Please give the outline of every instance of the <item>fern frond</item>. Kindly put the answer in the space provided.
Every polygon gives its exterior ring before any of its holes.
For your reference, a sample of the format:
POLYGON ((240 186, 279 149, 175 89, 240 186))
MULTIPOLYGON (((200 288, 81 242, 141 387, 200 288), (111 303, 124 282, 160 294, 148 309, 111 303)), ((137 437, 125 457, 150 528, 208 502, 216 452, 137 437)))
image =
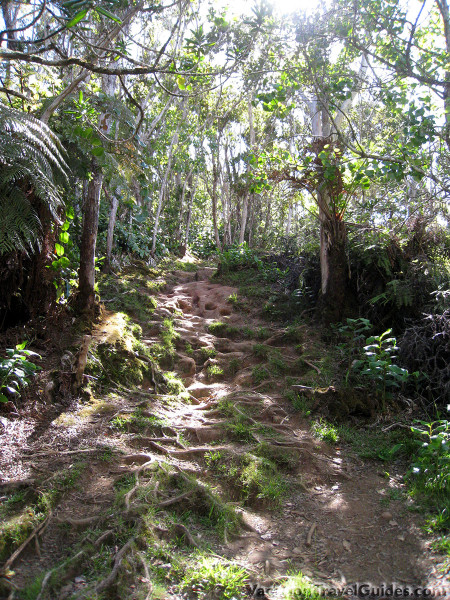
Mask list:
POLYGON ((41 225, 38 217, 25 196, 18 188, 13 187, 8 195, 0 197, 0 255, 19 250, 28 253, 28 251, 34 251, 38 244, 41 231, 41 225))
POLYGON ((23 143, 27 142, 31 145, 39 149, 44 156, 52 163, 55 168, 64 173, 69 169, 63 157, 63 148, 58 138, 47 125, 30 115, 5 106, 0 103, 0 128, 3 136, 13 139, 21 139, 23 143))
POLYGON ((58 209, 63 205, 60 191, 54 182, 55 171, 62 173, 67 180, 67 166, 63 156, 63 148, 56 135, 44 124, 30 115, 0 104, 0 255, 14 251, 33 251, 39 244, 41 233, 41 223, 31 203, 33 197, 37 197, 41 202, 47 206, 54 220, 58 222, 58 209), (30 195, 23 192, 29 187, 34 192, 30 195))

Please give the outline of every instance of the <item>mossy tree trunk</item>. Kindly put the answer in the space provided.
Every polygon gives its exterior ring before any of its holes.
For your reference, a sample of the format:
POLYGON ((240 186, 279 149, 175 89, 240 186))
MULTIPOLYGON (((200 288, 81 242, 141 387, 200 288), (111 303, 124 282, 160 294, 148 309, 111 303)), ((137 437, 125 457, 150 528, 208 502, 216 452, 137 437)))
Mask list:
POLYGON ((85 200, 83 214, 83 226, 80 252, 79 285, 77 299, 77 307, 80 312, 92 314, 95 306, 95 255, 99 215, 100 199, 103 180, 103 175, 102 170, 94 158, 92 165, 92 178, 89 183, 85 200))

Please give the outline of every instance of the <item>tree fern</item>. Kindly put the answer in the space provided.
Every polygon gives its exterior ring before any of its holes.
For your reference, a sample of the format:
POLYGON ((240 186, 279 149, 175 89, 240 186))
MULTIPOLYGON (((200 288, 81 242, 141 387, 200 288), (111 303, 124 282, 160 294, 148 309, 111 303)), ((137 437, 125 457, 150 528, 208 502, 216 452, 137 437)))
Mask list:
POLYGON ((67 167, 63 157, 63 150, 58 139, 48 126, 31 116, 0 104, 0 255, 16 250, 25 251, 33 250, 39 243, 41 228, 40 220, 30 202, 30 196, 35 195, 48 209, 54 220, 58 220, 58 210, 62 204, 61 194, 54 181, 54 175, 57 170, 65 176, 67 167))

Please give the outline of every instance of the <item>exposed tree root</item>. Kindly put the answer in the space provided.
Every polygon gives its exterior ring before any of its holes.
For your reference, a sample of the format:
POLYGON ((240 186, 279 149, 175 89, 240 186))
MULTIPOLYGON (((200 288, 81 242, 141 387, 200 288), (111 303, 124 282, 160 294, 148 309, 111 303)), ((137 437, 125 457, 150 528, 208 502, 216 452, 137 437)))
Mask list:
POLYGON ((148 569, 147 563, 146 563, 144 558, 140 552, 136 552, 136 554, 140 561, 143 567, 145 576, 145 583, 146 583, 148 587, 148 591, 146 596, 144 600, 150 600, 151 596, 152 596, 153 588, 150 577, 150 573, 148 569))
POLYGON ((199 547, 192 535, 189 531, 183 524, 179 523, 174 523, 172 527, 172 533, 178 536, 184 537, 189 545, 194 547, 198 549, 199 547))
POLYGON ((193 495, 194 491, 195 490, 190 490, 173 498, 170 498, 166 500, 159 502, 158 507, 160 508, 164 508, 168 506, 170 506, 179 502, 193 495))
POLYGON ((112 569, 109 575, 98 584, 95 589, 96 593, 100 593, 108 589, 114 582, 118 574, 121 565, 124 558, 126 554, 131 548, 135 538, 131 538, 117 553, 114 560, 114 564, 112 569))
POLYGON ((0 575, 8 576, 7 575, 11 567, 23 551, 34 538, 40 533, 44 531, 48 524, 52 515, 51 511, 50 513, 43 522, 39 524, 19 547, 8 559, 4 564, 1 571, 0 575))

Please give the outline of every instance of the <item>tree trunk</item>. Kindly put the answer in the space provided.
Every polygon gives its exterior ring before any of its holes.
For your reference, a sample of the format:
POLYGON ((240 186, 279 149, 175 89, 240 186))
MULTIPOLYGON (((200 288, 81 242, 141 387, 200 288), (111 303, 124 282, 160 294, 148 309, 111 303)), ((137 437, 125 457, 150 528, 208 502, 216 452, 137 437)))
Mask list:
POLYGON ((113 241, 114 231, 116 221, 116 217, 119 204, 119 200, 116 195, 112 195, 111 202, 111 209, 109 218, 107 235, 106 252, 106 256, 104 266, 104 272, 110 272, 111 268, 111 261, 113 241))
POLYGON ((197 185, 196 182, 191 188, 189 192, 189 200, 187 220, 186 224, 185 241, 185 245, 186 249, 188 247, 190 227, 191 222, 193 202, 197 185))
MULTIPOLYGON (((444 134, 447 146, 450 150, 450 70, 448 67, 445 72, 445 81, 446 83, 444 91, 445 126, 444 130, 444 134)), ((445 40, 447 53, 450 55, 450 9, 447 0, 436 0, 437 5, 443 22, 445 40)))
POLYGON ((99 214, 100 198, 103 180, 103 175, 102 170, 94 159, 92 167, 93 175, 89 183, 83 211, 83 228, 80 252, 79 284, 77 300, 77 306, 80 311, 92 315, 95 303, 95 294, 94 290, 95 280, 95 254, 99 214))
POLYGON ((173 151, 174 146, 178 143, 178 138, 179 124, 171 140, 168 155, 168 161, 163 178, 160 189, 157 208, 156 212, 152 238, 152 244, 151 253, 154 257, 156 250, 156 246, 157 236, 159 224, 159 220, 162 208, 164 196, 166 189, 168 179, 171 168, 172 163, 173 151))
POLYGON ((288 215, 286 227, 286 237, 289 237, 291 233, 291 229, 292 217, 293 209, 292 202, 290 202, 288 210, 288 215))
POLYGON ((244 241, 246 226, 248 214, 248 205, 249 199, 248 194, 246 194, 243 199, 241 218, 240 232, 239 239, 239 244, 242 244, 244 241))
POLYGON ((347 234, 344 221, 337 215, 334 199, 329 189, 327 181, 321 175, 321 163, 319 156, 325 144, 331 142, 331 130, 327 110, 317 102, 313 104, 313 134, 315 139, 314 144, 316 151, 316 163, 318 167, 318 182, 316 188, 316 199, 319 207, 320 235, 321 294, 319 300, 318 306, 322 319, 326 322, 334 322, 339 321, 350 312, 353 305, 350 289, 348 261, 346 251, 347 234))
POLYGON ((218 228, 217 219, 217 180, 218 176, 217 169, 217 165, 213 160, 213 166, 212 199, 212 210, 213 226, 215 238, 216 248, 220 252, 222 248, 221 245, 218 228))

